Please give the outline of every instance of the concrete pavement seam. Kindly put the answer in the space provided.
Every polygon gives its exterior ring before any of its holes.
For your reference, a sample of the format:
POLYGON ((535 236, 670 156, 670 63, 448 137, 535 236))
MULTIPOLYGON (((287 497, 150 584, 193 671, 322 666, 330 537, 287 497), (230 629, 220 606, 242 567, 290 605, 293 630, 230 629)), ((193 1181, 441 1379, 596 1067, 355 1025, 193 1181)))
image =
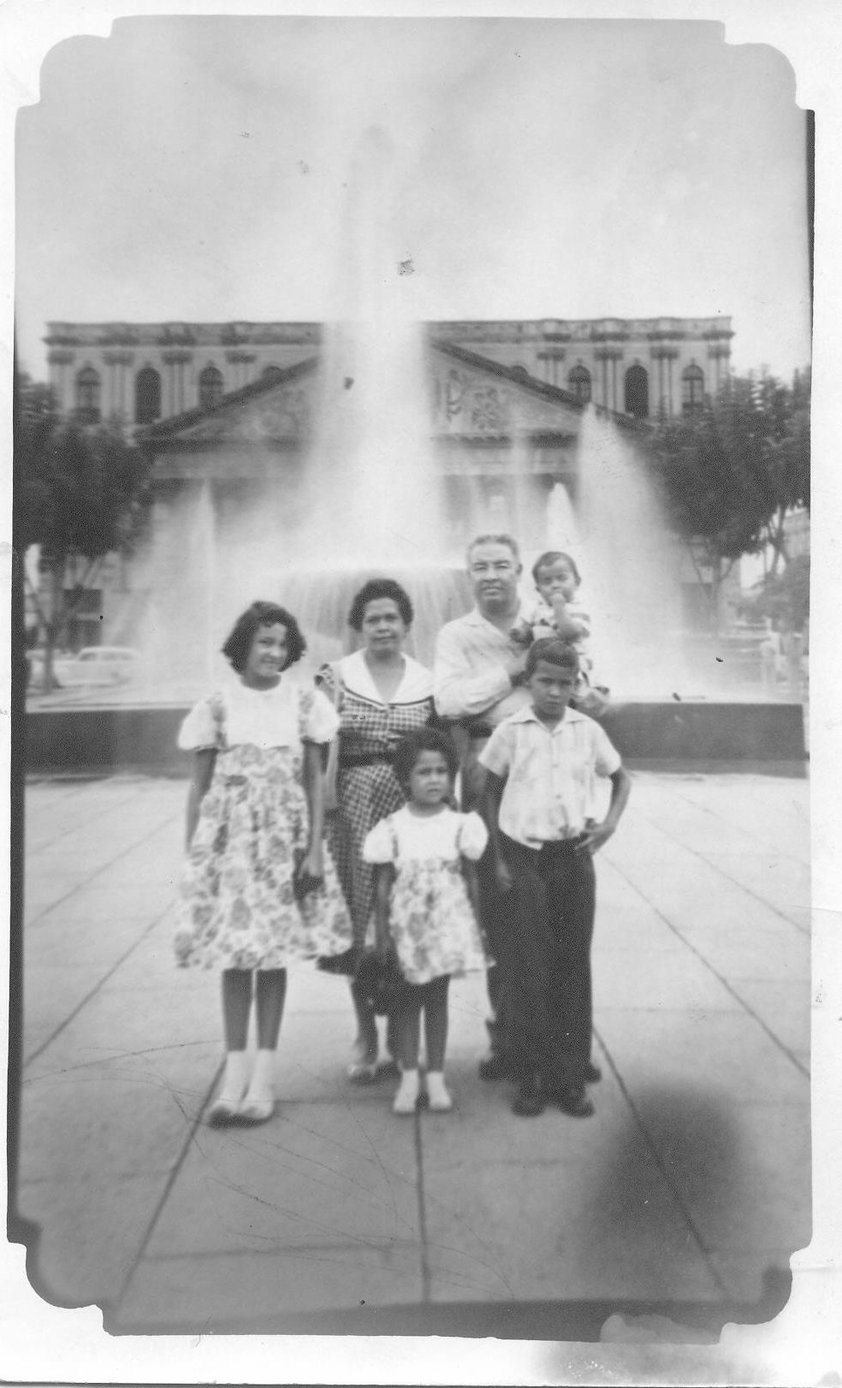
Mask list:
POLYGON ((672 834, 659 823, 643 812, 638 811, 642 819, 672 842, 705 863, 721 876, 760 903, 803 935, 811 936, 810 930, 800 925, 784 912, 727 872, 718 864, 676 836, 672 834))
MULTIPOLYGON (((126 803, 134 799, 134 795, 128 794, 125 797, 104 806, 97 812, 89 815, 84 823, 86 827, 94 824, 105 816, 109 816, 126 803)), ((41 853, 48 853, 57 842, 80 829, 80 825, 77 821, 55 834, 49 841, 30 851, 30 858, 41 853)))
MULTIPOLYGON (((27 928, 33 926, 45 916, 63 904, 115 864, 149 839, 160 833, 163 826, 160 822, 144 836, 134 841, 129 847, 125 848, 99 867, 83 883, 73 887, 56 901, 52 903, 25 922, 27 928)), ((181 817, 178 813, 171 816, 172 821, 178 821, 181 817)), ((164 819, 164 826, 171 821, 164 819)))
POLYGON ((25 1056, 22 1062, 22 1070, 41 1055, 74 1019, 139 945, 161 923, 170 909, 169 905, 151 922, 143 932, 114 963, 72 1010, 34 1050, 25 1056))
POLYGON ((418 1206, 419 1230, 419 1244, 421 1279, 421 1303, 428 1306, 431 1300, 431 1275, 428 1254, 428 1241, 426 1215, 426 1203, 424 1183, 423 1147, 420 1110, 416 1110, 413 1116, 414 1132, 414 1142, 416 1161, 416 1194, 418 1206))
POLYGON ((594 1026, 594 1031, 617 1084, 627 1103, 638 1127, 657 1167, 701 1253, 710 1274, 723 1297, 728 1297, 728 1288, 712 1260, 712 1251, 707 1246, 680 1192, 672 1180, 658 1149, 651 1137, 643 1121, 631 1095, 616 1066, 611 1052, 600 1032, 594 1026))
POLYGON ((652 910, 697 958, 704 968, 710 972, 748 1015, 759 1025, 769 1038, 805 1078, 810 1079, 810 1072, 798 1059, 796 1055, 785 1045, 751 1006, 688 939, 680 930, 644 893, 628 876, 614 860, 612 866, 634 892, 638 894, 652 910))
POLYGON ((119 1309, 124 1301, 130 1285, 144 1256, 158 1221, 168 1200, 198 1130, 202 1124, 211 1095, 222 1073, 225 1061, 220 1061, 199 1110, 191 1124, 181 1150, 168 1176, 163 1190, 149 1221, 136 1253, 113 1304, 115 1317, 119 1317, 119 1309))

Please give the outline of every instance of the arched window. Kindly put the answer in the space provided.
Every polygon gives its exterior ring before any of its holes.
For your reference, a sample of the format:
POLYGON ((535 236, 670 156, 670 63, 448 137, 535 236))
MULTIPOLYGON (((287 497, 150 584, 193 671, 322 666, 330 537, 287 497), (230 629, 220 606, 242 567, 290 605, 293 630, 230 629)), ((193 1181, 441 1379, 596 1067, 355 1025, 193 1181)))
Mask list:
POLYGON ((568 386, 570 390, 583 405, 591 401, 591 374, 583 365, 576 365, 568 374, 568 386))
POLYGON ((280 380, 284 374, 283 369, 277 365, 268 365, 263 370, 261 378, 265 384, 269 384, 270 382, 280 380))
POLYGON ((221 372, 213 366, 209 365, 199 375, 199 405, 201 409, 212 409, 219 404, 223 394, 223 378, 221 372))
POLYGON ((101 416, 100 402, 101 398, 101 384, 98 372, 93 367, 85 367, 78 372, 76 379, 76 413, 79 420, 83 423, 95 423, 99 421, 101 416))
POLYGON ((150 367, 146 367, 138 372, 135 382, 135 421, 141 424, 150 423, 158 419, 161 414, 161 377, 155 369, 150 367))
POLYGON ((647 418, 649 411, 649 394, 648 375, 644 367, 637 364, 628 369, 625 375, 625 397, 624 406, 625 412, 639 418, 647 418))
POLYGON ((704 405, 704 374, 701 368, 693 363, 682 372, 682 415, 690 415, 700 413, 704 405))

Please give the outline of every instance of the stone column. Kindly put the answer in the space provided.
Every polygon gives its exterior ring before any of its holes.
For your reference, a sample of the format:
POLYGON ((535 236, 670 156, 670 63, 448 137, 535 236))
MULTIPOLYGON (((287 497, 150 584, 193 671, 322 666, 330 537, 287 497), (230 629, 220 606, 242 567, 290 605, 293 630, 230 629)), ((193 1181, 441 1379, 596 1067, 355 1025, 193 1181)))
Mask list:
POLYGON ((117 415, 128 421, 132 415, 129 397, 129 368, 134 358, 132 352, 124 350, 111 350, 103 353, 103 359, 107 369, 102 414, 105 419, 117 415))
POLYGON ((659 403, 663 408, 666 414, 672 416, 675 412, 674 385, 674 376, 673 361, 678 358, 679 348, 661 343, 652 347, 650 356, 658 363, 658 381, 659 403))
POLYGON ((623 354, 622 348, 611 346, 598 347, 595 353, 595 360, 600 363, 602 383, 601 400, 594 402, 614 411, 619 410, 617 382, 619 372, 618 363, 622 360, 623 354))
POLYGON ((724 375, 727 370, 727 364, 730 357, 730 347, 725 344, 712 344, 708 350, 708 357, 711 364, 713 379, 712 385, 713 393, 717 393, 721 387, 724 375))
POLYGON ((187 394, 185 386, 185 366, 192 358, 192 353, 185 350, 171 350, 163 353, 163 360, 166 367, 163 384, 162 417, 180 414, 192 406, 187 400, 187 394))
POLYGON ((242 350, 231 350, 226 353, 226 361, 232 365, 233 371, 233 389, 240 389, 249 383, 251 377, 250 366, 256 361, 256 354, 250 351, 242 350))
POLYGON ((74 351, 67 349, 54 349, 48 353, 49 375, 49 383, 55 393, 60 409, 65 413, 70 413, 74 407, 72 384, 72 373, 71 369, 74 359, 74 351))

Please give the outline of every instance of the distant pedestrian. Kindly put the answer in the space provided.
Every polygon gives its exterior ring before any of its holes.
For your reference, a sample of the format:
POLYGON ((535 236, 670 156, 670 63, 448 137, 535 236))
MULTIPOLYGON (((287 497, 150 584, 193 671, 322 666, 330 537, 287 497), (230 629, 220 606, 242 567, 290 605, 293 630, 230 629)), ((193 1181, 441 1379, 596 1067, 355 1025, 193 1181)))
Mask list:
POLYGON ((351 946, 350 919, 331 859, 323 845, 323 752, 337 731, 338 718, 329 700, 320 691, 293 683, 285 674, 304 652, 305 642, 294 616, 276 604, 255 601, 239 618, 221 650, 240 679, 195 706, 182 724, 178 746, 195 754, 187 815, 187 864, 183 880, 180 920, 175 942, 178 963, 221 968, 226 1061, 221 1090, 208 1116, 211 1124, 264 1122, 273 1114, 275 1056, 285 997, 287 965, 341 953, 351 946), (257 1050, 251 1073, 246 1051, 253 990, 256 1008, 257 1050))
POLYGON ((450 805, 458 762, 456 750, 447 734, 429 727, 409 733, 396 747, 394 768, 408 798, 405 806, 378 822, 365 838, 364 860, 377 865, 375 920, 378 953, 384 960, 393 950, 405 984, 395 1019, 402 1076, 392 1109, 396 1114, 412 1114, 420 1097, 419 1063, 420 1013, 424 1012, 426 1051, 426 1092, 430 1110, 444 1112, 453 1107, 444 1079, 449 978, 487 965, 476 914, 477 894, 475 864, 486 848, 488 833, 478 813, 457 813, 450 805))
POLYGON ((525 673, 532 703, 498 724, 480 757, 487 770, 485 809, 502 908, 495 944, 509 1008, 507 1016, 512 1078, 519 1084, 512 1110, 523 1117, 540 1113, 549 1098, 571 1115, 585 1117, 594 1111, 584 1087, 601 1076, 591 1062, 592 1018, 590 953, 595 911, 595 877, 592 855, 611 836, 625 807, 630 783, 617 752, 598 723, 570 706, 579 670, 576 651, 557 637, 536 641, 527 652, 525 673), (596 820, 596 784, 598 776, 610 777, 612 787, 609 811, 601 823, 596 820))

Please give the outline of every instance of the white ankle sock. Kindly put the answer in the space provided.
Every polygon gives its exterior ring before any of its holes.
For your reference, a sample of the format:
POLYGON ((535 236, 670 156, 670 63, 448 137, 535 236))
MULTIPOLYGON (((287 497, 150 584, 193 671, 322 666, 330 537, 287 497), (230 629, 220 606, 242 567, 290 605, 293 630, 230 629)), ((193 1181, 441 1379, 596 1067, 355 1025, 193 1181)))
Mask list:
POLYGON ((444 1080, 443 1072, 428 1071, 426 1077, 426 1086, 428 1102, 431 1108, 444 1110, 452 1107, 452 1100, 444 1080))
POLYGON ((417 1068, 413 1070, 402 1070, 401 1081, 393 1102, 393 1111, 407 1113, 414 1110, 419 1094, 419 1073, 417 1068))
POLYGON ((254 1068, 246 1097, 250 1100, 263 1101, 274 1099, 274 1082, 276 1051, 272 1049, 257 1049, 254 1068))
POLYGON ((219 1093, 219 1099, 232 1103, 238 1103, 243 1096, 249 1083, 248 1053, 244 1050, 227 1051, 221 1087, 219 1093))

